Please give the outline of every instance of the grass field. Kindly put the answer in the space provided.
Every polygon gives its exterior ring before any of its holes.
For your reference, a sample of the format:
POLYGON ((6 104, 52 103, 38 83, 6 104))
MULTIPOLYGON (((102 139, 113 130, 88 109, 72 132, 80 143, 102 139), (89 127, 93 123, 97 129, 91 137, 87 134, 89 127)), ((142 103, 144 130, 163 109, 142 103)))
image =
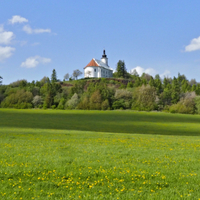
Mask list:
POLYGON ((143 199, 200 199, 200 116, 184 115, 177 115, 161 113, 131 112, 133 111, 79 111, 25 110, 0 109, 0 199, 39 199, 143 199))

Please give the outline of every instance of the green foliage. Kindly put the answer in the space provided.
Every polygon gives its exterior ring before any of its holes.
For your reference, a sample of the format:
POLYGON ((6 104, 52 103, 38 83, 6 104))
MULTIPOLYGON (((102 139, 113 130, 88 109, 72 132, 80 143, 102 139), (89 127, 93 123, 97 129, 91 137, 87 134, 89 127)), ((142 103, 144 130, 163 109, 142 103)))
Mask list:
POLYGON ((59 109, 63 110, 64 108, 65 102, 66 102, 64 98, 62 97, 59 102, 58 107, 57 105, 57 109, 59 109))
POLYGON ((0 86, 2 83, 2 79, 3 79, 1 75, 0 77, 0 86))
POLYGON ((125 109, 126 107, 125 101, 122 99, 121 99, 114 101, 114 102, 112 106, 113 109, 125 109))
POLYGON ((11 88, 12 87, 18 87, 22 88, 26 87, 28 83, 27 80, 23 79, 21 80, 16 81, 12 83, 10 83, 11 88))
POLYGON ((178 81, 177 78, 174 77, 173 81, 172 82, 172 89, 171 98, 172 98, 171 102, 175 104, 176 103, 179 101, 180 97, 180 86, 178 81))
POLYGON ((51 83, 53 83, 57 82, 57 76, 56 71, 57 70, 53 69, 51 77, 51 83))
MULTIPOLYGON (((188 81, 184 75, 178 74, 178 77, 170 78, 166 78, 162 81, 158 74, 154 78, 148 74, 143 73, 141 77, 134 71, 130 74, 126 72, 126 78, 130 79, 118 78, 82 79, 63 82, 57 82, 56 71, 53 70, 51 78, 51 82, 48 77, 46 77, 39 81, 28 82, 25 80, 19 80, 14 82, 9 85, 0 85, 0 101, 1 107, 5 107, 26 108, 34 106, 34 107, 48 109, 46 108, 71 109, 83 109, 87 110, 92 109, 104 110, 109 109, 127 109, 144 110, 148 111, 153 110, 160 110, 158 111, 166 110, 174 112, 187 113, 193 113, 195 112, 193 108, 184 108, 194 104, 188 104, 188 100, 182 100, 186 98, 183 96, 192 91, 196 93, 196 95, 200 95, 200 83, 197 83, 195 79, 188 81), (15 106, 6 102, 10 99, 14 99, 14 96, 20 91, 25 93, 28 92, 32 94, 32 100, 28 102, 23 102, 21 106, 17 105, 19 103, 14 103, 15 106), (76 93, 78 96, 78 100, 76 106, 70 104, 72 98, 76 93)), ((124 61, 121 61, 117 64, 123 68, 125 65, 124 61)), ((120 74, 124 70, 119 70, 120 74)), ((197 101, 192 101, 196 105, 197 101)), ((118 77, 117 72, 116 73, 116 77, 118 77)))
POLYGON ((90 109, 93 110, 101 110, 102 97, 100 92, 101 91, 97 90, 91 95, 90 100, 90 109))
POLYGON ((23 89, 22 90, 18 90, 14 93, 13 93, 8 96, 2 101, 1 106, 4 108, 17 108, 21 109, 28 108, 32 108, 32 103, 31 105, 33 98, 32 93, 30 92, 28 92, 23 89))
POLYGON ((186 93, 177 104, 173 104, 169 109, 170 112, 173 113, 191 114, 195 114, 196 110, 195 102, 195 98, 196 96, 194 92, 190 93, 186 93))
POLYGON ((73 94, 77 93, 79 95, 83 94, 84 91, 85 81, 79 81, 75 82, 74 86, 70 89, 70 93, 69 96, 72 97, 73 95, 73 94))
POLYGON ((133 88, 133 84, 131 80, 129 83, 128 81, 127 88, 133 88))
POLYGON ((156 92, 155 88, 148 85, 146 86, 144 85, 138 88, 137 88, 133 94, 133 100, 132 109, 135 110, 139 110, 150 111, 155 109, 156 107, 156 102, 155 104, 156 96, 156 92))
POLYGON ((101 109, 104 110, 110 110, 110 107, 108 99, 106 99, 106 100, 102 102, 101 109))
POLYGON ((90 109, 90 105, 89 96, 87 95, 83 95, 81 99, 79 104, 78 104, 77 108, 83 110, 89 110, 90 109))
POLYGON ((195 102, 196 110, 197 114, 200 114, 200 96, 196 96, 194 100, 195 102))
POLYGON ((121 60, 119 60, 117 64, 116 73, 116 77, 122 78, 126 78, 127 76, 127 70, 125 66, 125 62, 121 60))

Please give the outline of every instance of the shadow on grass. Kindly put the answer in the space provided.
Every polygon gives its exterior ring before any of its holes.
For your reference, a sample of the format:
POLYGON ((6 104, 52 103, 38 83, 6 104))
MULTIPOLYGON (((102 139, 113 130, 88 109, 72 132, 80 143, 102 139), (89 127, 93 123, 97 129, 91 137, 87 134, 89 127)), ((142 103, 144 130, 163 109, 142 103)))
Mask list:
POLYGON ((32 128, 49 129, 72 130, 90 131, 99 132, 133 133, 148 134, 171 135, 175 135, 196 136, 200 135, 200 116, 186 115, 169 114, 161 113, 121 111, 74 111, 38 110, 22 110, 4 109, 0 109, 0 127, 32 128))

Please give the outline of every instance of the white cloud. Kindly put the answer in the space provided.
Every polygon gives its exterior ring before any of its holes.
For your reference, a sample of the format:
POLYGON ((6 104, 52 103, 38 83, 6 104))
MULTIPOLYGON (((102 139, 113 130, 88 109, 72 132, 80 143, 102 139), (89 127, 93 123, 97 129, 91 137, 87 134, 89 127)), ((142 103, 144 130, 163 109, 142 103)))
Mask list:
POLYGON ((4 31, 3 25, 1 25, 0 28, 0 44, 9 44, 14 37, 14 33, 9 31, 4 31))
POLYGON ((0 61, 4 61, 2 60, 9 58, 15 50, 16 49, 8 46, 4 47, 1 47, 0 45, 0 61))
POLYGON ((24 31, 29 34, 33 34, 33 33, 37 34, 42 33, 51 33, 51 29, 32 29, 29 25, 25 25, 23 28, 23 32, 24 31))
POLYGON ((155 72, 157 71, 152 68, 149 68, 145 69, 139 66, 138 66, 135 68, 131 69, 131 71, 132 73, 135 69, 139 75, 140 76, 144 73, 146 73, 150 75, 155 76, 157 72, 155 72))
POLYGON ((4 28, 2 24, 0 26, 0 32, 3 32, 4 28))
MULTIPOLYGON (((139 66, 138 66, 135 68, 131 69, 131 71, 132 73, 135 69, 139 75, 140 76, 144 73, 146 73, 152 76, 154 76, 159 73, 155 70, 156 69, 150 68, 145 69, 139 66)), ((164 73, 160 74, 161 79, 162 78, 170 76, 170 74, 171 74, 169 70, 165 70, 164 73)))
POLYGON ((52 31, 49 29, 34 29, 33 32, 37 34, 40 33, 46 33, 44 32, 49 33, 52 31))
POLYGON ((160 74, 161 79, 162 78, 167 77, 169 77, 171 73, 170 72, 169 70, 165 70, 164 73, 160 74))
POLYGON ((13 24, 17 23, 21 23, 28 22, 28 20, 27 19, 22 17, 18 15, 16 15, 11 18, 13 19, 9 19, 9 23, 13 24))
POLYGON ((22 62, 21 67, 29 68, 33 68, 40 64, 40 63, 44 63, 43 64, 51 62, 51 59, 50 58, 46 58, 38 56, 34 56, 36 57, 31 57, 27 58, 25 62, 22 62))
POLYGON ((188 52, 199 50, 200 50, 200 36, 197 38, 195 38, 191 40, 190 44, 185 47, 185 51, 188 52))

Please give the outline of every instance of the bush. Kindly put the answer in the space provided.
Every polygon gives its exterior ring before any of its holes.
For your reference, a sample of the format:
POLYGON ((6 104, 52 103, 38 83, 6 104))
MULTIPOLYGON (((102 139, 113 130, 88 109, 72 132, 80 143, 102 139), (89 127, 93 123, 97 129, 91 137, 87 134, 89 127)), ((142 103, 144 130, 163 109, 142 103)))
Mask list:
POLYGON ((186 93, 185 93, 181 99, 177 104, 172 104, 174 105, 170 106, 169 110, 171 113, 175 113, 190 114, 194 114, 196 111, 195 100, 195 96, 196 98, 195 92, 188 92, 186 93))
POLYGON ((126 107, 125 101, 122 99, 115 101, 112 106, 114 110, 115 109, 125 109, 126 107))
POLYGON ((32 108, 32 103, 31 105, 33 98, 33 96, 31 92, 28 92, 22 89, 23 90, 18 90, 14 93, 13 93, 8 96, 2 101, 1 106, 5 108, 32 108))

